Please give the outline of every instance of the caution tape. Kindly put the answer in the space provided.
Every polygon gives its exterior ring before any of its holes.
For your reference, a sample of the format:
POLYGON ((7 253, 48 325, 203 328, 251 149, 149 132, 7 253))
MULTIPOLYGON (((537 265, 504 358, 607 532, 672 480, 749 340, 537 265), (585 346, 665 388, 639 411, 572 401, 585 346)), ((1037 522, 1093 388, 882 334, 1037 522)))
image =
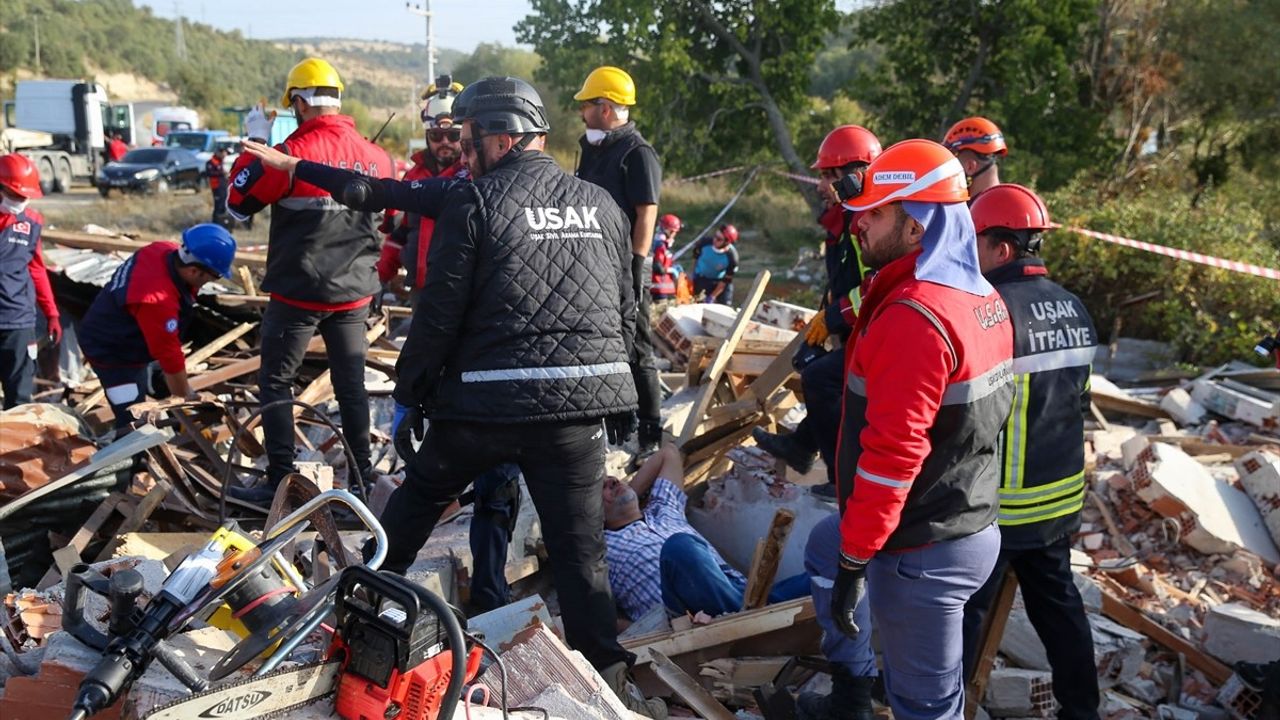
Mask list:
POLYGON ((820 184, 821 180, 812 176, 793 173, 775 169, 769 169, 770 173, 796 181, 814 185, 820 184))
POLYGON ((1280 281, 1280 270, 1202 254, 1180 249, 1168 247, 1077 227, 1065 226, 1054 224, 1055 228, 1116 244, 1170 257, 1213 267, 1280 281))
POLYGON ((743 165, 714 171, 690 177, 673 179, 668 182, 673 185, 693 182, 712 178, 741 171, 746 169, 750 166, 743 165))
POLYGON ((736 192, 728 202, 705 228, 695 236, 693 240, 672 255, 672 260, 678 259, 688 251, 697 245, 698 241, 714 228, 736 203, 758 174, 760 166, 750 167, 750 172, 736 192))

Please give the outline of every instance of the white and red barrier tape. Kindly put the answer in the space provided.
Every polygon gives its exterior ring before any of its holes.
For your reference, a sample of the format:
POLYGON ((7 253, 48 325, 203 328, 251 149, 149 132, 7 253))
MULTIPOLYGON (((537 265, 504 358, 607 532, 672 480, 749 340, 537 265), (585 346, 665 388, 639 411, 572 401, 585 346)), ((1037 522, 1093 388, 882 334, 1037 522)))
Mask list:
POLYGON ((723 175, 741 171, 746 169, 750 166, 742 165, 723 169, 689 177, 671 179, 668 184, 680 184, 708 179, 723 175))
POLYGON ((1213 267, 1280 281, 1280 270, 1202 254, 1185 250, 1163 246, 1081 228, 1055 224, 1055 228, 1116 244, 1170 257, 1213 267))

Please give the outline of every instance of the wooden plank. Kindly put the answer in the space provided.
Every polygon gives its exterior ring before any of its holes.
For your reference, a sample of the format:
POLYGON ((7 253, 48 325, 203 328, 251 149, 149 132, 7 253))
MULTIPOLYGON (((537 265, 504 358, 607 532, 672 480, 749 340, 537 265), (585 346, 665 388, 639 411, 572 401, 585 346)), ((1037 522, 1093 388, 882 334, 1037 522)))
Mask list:
POLYGON ((1102 610, 1105 615, 1128 628, 1144 635, 1161 646, 1186 657, 1188 663, 1202 672, 1215 685, 1220 687, 1231 677, 1232 671, 1229 667, 1203 652, 1200 648, 1178 636, 1147 616, 1140 610, 1110 592, 1107 588, 1102 588, 1102 610))
POLYGON ((1009 614, 1013 604, 1017 588, 1016 576, 1011 570, 1006 569, 994 603, 985 617, 980 634, 979 652, 973 674, 967 681, 965 691, 965 720, 974 720, 980 702, 985 696, 985 690, 1003 637, 1009 614))
POLYGON ((709 406, 713 394, 732 354, 751 320, 751 316, 761 299, 770 278, 769 270, 762 270, 755 279, 746 296, 746 300, 743 304, 729 335, 724 342, 717 350, 705 374, 703 383, 680 435, 679 442, 681 445, 693 437, 709 406))
POLYGON ((736 353, 729 359, 726 369, 729 373, 753 377, 761 375, 770 368, 776 358, 772 356, 736 353))
POLYGON ((1150 442, 1161 442, 1179 445, 1183 451, 1192 456, 1223 454, 1228 454, 1233 458, 1237 458, 1256 450, 1261 449, 1261 445, 1240 445, 1209 442, 1197 436, 1161 435, 1147 437, 1150 442))
POLYGON ((754 610, 741 612, 722 616, 705 625, 698 625, 678 631, 654 633, 635 637, 621 642, 624 647, 637 655, 637 663, 642 664, 650 662, 650 651, 656 650, 669 658, 698 650, 791 627, 798 623, 813 619, 815 615, 811 597, 804 597, 754 610))
POLYGON ((142 498, 138 500, 132 511, 127 515, 116 530, 114 536, 97 556, 96 561, 100 562, 111 558, 121 543, 122 536, 140 530, 151 515, 158 507, 173 487, 164 479, 157 479, 155 486, 142 498))
POLYGON ((1132 398, 1107 393, 1095 387, 1090 390, 1093 402, 1098 408, 1118 413, 1159 419, 1170 417, 1167 412, 1156 404, 1132 398))
POLYGON ((195 367, 213 356, 253 329, 257 324, 245 322, 238 325, 193 353, 186 360, 186 369, 189 373, 194 372, 195 367))
POLYGON ((783 551, 795 522, 795 513, 784 507, 776 511, 767 534, 758 542, 744 591, 744 601, 743 610, 750 610, 764 606, 778 571, 783 551))
POLYGON ((188 381, 193 391, 198 391, 208 389, 222 383, 259 370, 261 366, 261 356, 255 356, 219 368, 214 370, 191 377, 188 381))
MULTIPOLYGON (((214 302, 218 305, 229 307, 258 308, 265 308, 270 300, 270 296, 262 295, 250 296, 246 295, 221 293, 214 295, 214 302)), ((384 306, 383 310, 393 318, 408 318, 412 316, 412 308, 403 306, 384 306)))
POLYGON ((252 275, 248 268, 244 266, 237 267, 237 274, 245 294, 251 296, 255 296, 259 294, 256 284, 252 275))
POLYGON ((650 650, 653 673, 702 717, 708 720, 735 720, 736 716, 717 700, 692 677, 686 673, 666 656, 659 651, 650 650))
MULTIPOLYGON (((47 228, 40 233, 43 240, 67 247, 93 250, 99 252, 123 252, 132 253, 162 238, 158 237, 135 239, 123 236, 107 236, 47 228)), ((236 251, 235 264, 261 269, 265 269, 267 256, 263 253, 236 251)))
MULTIPOLYGON (((753 381, 750 387, 751 392, 757 397, 768 397, 781 387, 796 373, 791 363, 792 359, 804 341, 804 334, 802 333, 796 336, 778 355, 770 367, 753 381)), ((844 352, 838 349, 833 352, 844 352)))

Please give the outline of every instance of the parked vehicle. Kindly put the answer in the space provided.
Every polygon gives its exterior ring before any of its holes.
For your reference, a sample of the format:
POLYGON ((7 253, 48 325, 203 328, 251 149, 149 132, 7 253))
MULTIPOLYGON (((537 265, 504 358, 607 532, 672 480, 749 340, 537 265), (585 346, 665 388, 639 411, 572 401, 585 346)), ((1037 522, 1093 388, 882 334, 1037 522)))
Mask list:
POLYGON ((165 138, 164 146, 181 148, 193 152, 199 160, 206 163, 211 156, 220 139, 229 137, 229 133, 224 130, 188 130, 176 131, 170 132, 165 138))
POLYGON ((226 148, 227 154, 224 163, 228 171, 233 166, 241 152, 243 152, 243 137, 227 135, 215 139, 215 151, 220 148, 226 148))
POLYGON ((129 151, 120 161, 108 163, 99 174, 97 181, 100 194, 106 198, 112 189, 130 192, 164 193, 177 188, 189 188, 197 190, 203 186, 203 163, 191 152, 182 148, 163 147, 159 148, 140 148, 129 151))
POLYGON ((5 103, 5 125, 11 132, 5 133, 5 151, 23 153, 35 163, 40 174, 42 192, 65 192, 76 181, 92 183, 105 161, 103 155, 107 139, 118 131, 125 139, 133 135, 133 107, 129 104, 112 105, 104 88, 96 83, 77 80, 22 80, 16 84, 14 100, 5 103))
POLYGON ((152 112, 152 121, 149 128, 152 136, 151 143, 155 146, 164 145, 166 137, 170 132, 193 130, 199 129, 201 125, 199 115, 195 110, 185 107, 157 107, 152 112))

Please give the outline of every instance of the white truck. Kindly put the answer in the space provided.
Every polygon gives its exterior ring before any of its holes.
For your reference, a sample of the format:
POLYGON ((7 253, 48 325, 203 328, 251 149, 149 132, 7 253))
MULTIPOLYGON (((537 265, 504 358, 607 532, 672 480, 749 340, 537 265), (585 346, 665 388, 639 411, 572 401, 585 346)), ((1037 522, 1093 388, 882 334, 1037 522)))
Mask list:
POLYGON ((40 174, 43 193, 66 192, 74 182, 93 183, 104 160, 105 145, 112 134, 120 133, 126 142, 132 142, 134 130, 133 107, 128 104, 111 104, 105 90, 97 83, 78 80, 23 80, 16 84, 14 100, 4 103, 5 129, 0 139, 4 152, 19 152, 35 162, 40 174))

